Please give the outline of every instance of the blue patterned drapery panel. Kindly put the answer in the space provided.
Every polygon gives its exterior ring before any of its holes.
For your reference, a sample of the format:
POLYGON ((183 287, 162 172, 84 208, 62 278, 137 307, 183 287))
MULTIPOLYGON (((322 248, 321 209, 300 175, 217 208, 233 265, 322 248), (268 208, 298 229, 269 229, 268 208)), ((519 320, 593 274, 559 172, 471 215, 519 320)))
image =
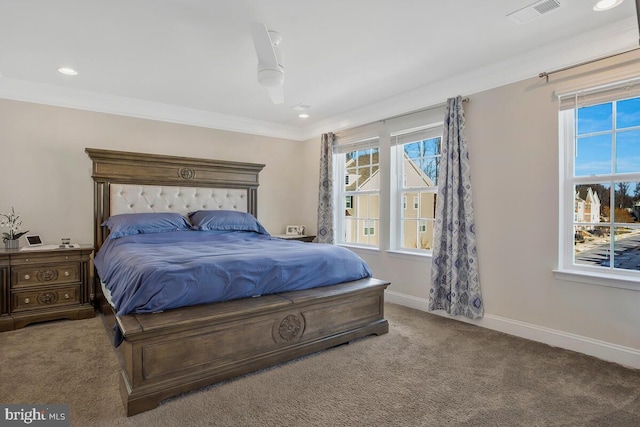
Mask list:
POLYGON ((441 155, 441 160, 436 208, 435 235, 431 271, 431 287, 429 297, 429 310, 445 310, 452 315, 462 315, 473 319, 482 317, 484 312, 479 281, 475 228, 472 201, 472 193, 468 147, 465 134, 465 121, 462 103, 462 98, 458 96, 447 100, 441 155))
POLYGON ((333 204, 333 147, 336 136, 332 133, 326 133, 321 135, 321 146, 319 184, 318 218, 317 231, 317 243, 334 243, 334 230, 333 217, 334 213, 333 204))

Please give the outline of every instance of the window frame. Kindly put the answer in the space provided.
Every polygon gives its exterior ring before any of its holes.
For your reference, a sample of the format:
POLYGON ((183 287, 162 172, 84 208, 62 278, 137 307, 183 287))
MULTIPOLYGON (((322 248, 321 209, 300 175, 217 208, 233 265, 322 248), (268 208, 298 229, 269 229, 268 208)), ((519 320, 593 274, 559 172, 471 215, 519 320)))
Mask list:
MULTIPOLYGON (((335 243, 344 246, 373 251, 383 251, 401 256, 418 257, 422 259, 431 255, 431 251, 421 250, 410 252, 398 246, 397 230, 399 230, 398 220, 402 209, 402 198, 397 189, 397 181, 403 177, 397 175, 397 167, 391 158, 393 149, 392 139, 397 142, 399 138, 416 131, 426 134, 436 132, 436 136, 442 137, 446 105, 442 103, 409 113, 346 129, 337 132, 333 147, 333 159, 334 183, 340 183, 344 180, 342 166, 343 162, 339 155, 348 151, 376 146, 379 150, 380 187, 378 192, 379 210, 375 233, 377 246, 362 245, 343 241, 345 213, 343 209, 344 203, 342 197, 344 193, 338 185, 334 186, 334 231, 335 243)), ((420 139, 430 139, 430 137, 420 139)))
MULTIPOLYGON (((333 169, 334 173, 334 182, 339 182, 343 184, 334 191, 334 201, 337 200, 336 207, 337 211, 335 229, 335 243, 341 245, 367 248, 372 249, 379 249, 380 245, 379 238, 377 244, 366 243, 362 242, 350 242, 345 240, 346 224, 344 212, 348 209, 353 209, 359 196, 378 196, 378 218, 370 218, 369 215, 362 217, 358 217, 355 221, 362 221, 362 231, 363 235, 369 242, 372 236, 376 236, 375 229, 380 226, 380 197, 381 189, 373 190, 346 190, 347 182, 344 177, 349 175, 347 174, 346 159, 347 154, 360 151, 373 150, 377 150, 379 156, 380 150, 379 138, 376 138, 343 145, 338 152, 334 152, 333 157, 334 165, 333 169), (373 227, 374 229, 374 234, 365 234, 364 229, 369 220, 379 223, 373 227), (347 208, 346 198, 351 199, 351 207, 347 208)), ((381 166, 380 161, 378 156, 378 161, 377 166, 379 171, 381 166)), ((360 230, 359 224, 355 223, 355 229, 360 230)))
MULTIPOLYGON (((404 169, 404 145, 440 138, 440 150, 443 142, 443 123, 439 122, 422 127, 427 133, 414 140, 405 139, 400 143, 392 143, 390 148, 391 154, 391 161, 396 178, 392 184, 391 199, 391 205, 395 212, 392 216, 391 231, 395 237, 390 245, 393 251, 410 253, 430 256, 434 253, 432 249, 413 248, 404 246, 405 237, 404 228, 405 214, 409 207, 418 213, 415 219, 416 225, 416 239, 420 239, 420 235, 429 231, 428 222, 432 223, 432 234, 430 238, 433 243, 435 230, 435 206, 433 219, 419 217, 421 199, 421 193, 430 193, 437 195, 438 186, 436 181, 433 186, 425 186, 409 187, 407 181, 407 175, 404 169), (408 193, 417 193, 412 204, 408 204, 408 193), (426 227, 426 231, 421 231, 422 223, 426 227), (415 199, 419 201, 416 209, 415 199)), ((402 136, 417 130, 411 129, 404 132, 399 132, 391 136, 402 136)), ((426 156, 440 158, 440 153, 436 156, 426 156)))
POLYGON ((615 215, 606 222, 579 222, 576 213, 575 187, 579 185, 600 184, 609 185, 610 196, 608 201, 601 200, 601 206, 615 207, 616 184, 622 182, 640 182, 640 172, 630 173, 616 173, 616 141, 618 132, 626 132, 640 127, 618 129, 616 125, 616 106, 618 101, 635 98, 636 96, 619 97, 586 105, 578 105, 559 111, 559 217, 559 238, 558 267, 553 271, 559 279, 636 290, 640 290, 640 270, 630 270, 615 267, 615 229, 620 226, 640 229, 640 223, 620 223, 615 221, 615 215), (580 175, 576 176, 574 172, 576 164, 575 160, 577 139, 591 134, 578 135, 576 131, 578 108, 612 103, 611 156, 611 169, 609 174, 580 175), (575 226, 589 226, 608 227, 610 232, 609 251, 609 267, 580 264, 575 261, 575 226))

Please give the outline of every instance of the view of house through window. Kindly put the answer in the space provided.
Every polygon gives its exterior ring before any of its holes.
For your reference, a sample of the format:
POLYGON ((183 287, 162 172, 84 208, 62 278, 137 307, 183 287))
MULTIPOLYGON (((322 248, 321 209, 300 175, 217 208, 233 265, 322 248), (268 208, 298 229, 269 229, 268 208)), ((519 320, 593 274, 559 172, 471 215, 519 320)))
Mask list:
POLYGON ((379 151, 377 147, 349 152, 340 156, 346 176, 343 193, 344 197, 343 215, 342 222, 343 243, 379 246, 379 213, 380 209, 379 196, 380 185, 379 166, 379 151))
POLYGON ((640 271, 640 98, 632 98, 578 108, 567 112, 564 116, 567 133, 574 135, 567 148, 567 167, 573 169, 566 171, 567 186, 565 193, 573 198, 572 229, 573 265, 606 269, 610 271, 640 271))
POLYGON ((427 139, 403 144, 395 145, 395 154, 401 169, 398 174, 403 178, 399 184, 399 190, 401 203, 400 216, 400 249, 416 249, 431 250, 433 246, 433 238, 437 189, 437 181, 440 164, 440 153, 441 137, 427 139))
POLYGON ((393 251, 412 252, 422 255, 433 249, 437 187, 440 164, 440 152, 443 129, 443 122, 438 120, 445 114, 439 107, 384 121, 384 125, 376 124, 339 135, 334 151, 334 180, 339 184, 334 193, 337 214, 335 219, 336 243, 341 244, 370 247, 393 251), (385 200, 385 205, 381 207, 381 200, 385 200))

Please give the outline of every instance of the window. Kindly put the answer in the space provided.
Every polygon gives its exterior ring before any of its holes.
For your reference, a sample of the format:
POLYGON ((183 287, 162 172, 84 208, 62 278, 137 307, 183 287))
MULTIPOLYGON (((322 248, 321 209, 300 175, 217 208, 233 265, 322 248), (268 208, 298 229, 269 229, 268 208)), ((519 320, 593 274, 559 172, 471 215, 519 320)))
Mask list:
MULTIPOLYGON (((338 243, 352 244, 370 246, 379 246, 376 230, 380 218, 379 213, 379 192, 380 188, 379 163, 379 150, 377 146, 368 148, 360 148, 363 144, 359 144, 357 149, 336 154, 336 173, 349 178, 337 181, 345 183, 339 191, 339 200, 343 200, 344 204, 338 209, 340 213, 337 228, 338 243)), ((377 139, 373 142, 377 144, 377 139)))
POLYGON ((419 255, 427 254, 432 249, 437 179, 440 157, 440 143, 443 129, 444 105, 439 105, 431 108, 337 132, 333 150, 334 188, 335 221, 334 226, 336 243, 399 252, 414 252, 419 255))
POLYGON ((413 130, 395 135, 393 151, 398 176, 403 178, 397 182, 397 200, 402 200, 402 207, 399 211, 395 227, 396 233, 396 247, 401 250, 427 251, 432 249, 433 245, 438 175, 440 164, 441 126, 423 129, 413 130), (407 198, 412 200, 412 209, 407 209, 407 198), (438 135, 429 138, 433 134, 438 135))
POLYGON ((564 109, 560 114, 564 148, 562 195, 561 251, 560 268, 585 272, 601 273, 625 279, 640 280, 640 97, 633 98, 620 96, 601 102, 603 94, 598 94, 595 102, 575 97, 573 108, 564 109))

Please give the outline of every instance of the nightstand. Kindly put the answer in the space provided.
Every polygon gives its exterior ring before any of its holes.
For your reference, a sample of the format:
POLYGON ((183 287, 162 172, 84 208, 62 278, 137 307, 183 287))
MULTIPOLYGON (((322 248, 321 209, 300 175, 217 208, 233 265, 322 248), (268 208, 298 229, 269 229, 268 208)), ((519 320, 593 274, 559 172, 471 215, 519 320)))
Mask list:
POLYGON ((305 242, 313 242, 316 236, 314 235, 273 235, 273 238, 274 237, 286 240, 293 240, 305 242))
POLYGON ((0 249, 0 332, 21 328, 31 323, 59 319, 82 319, 94 317, 95 312, 90 300, 91 296, 90 277, 90 259, 94 247, 90 245, 78 245, 77 248, 34 250, 10 250, 0 249))

